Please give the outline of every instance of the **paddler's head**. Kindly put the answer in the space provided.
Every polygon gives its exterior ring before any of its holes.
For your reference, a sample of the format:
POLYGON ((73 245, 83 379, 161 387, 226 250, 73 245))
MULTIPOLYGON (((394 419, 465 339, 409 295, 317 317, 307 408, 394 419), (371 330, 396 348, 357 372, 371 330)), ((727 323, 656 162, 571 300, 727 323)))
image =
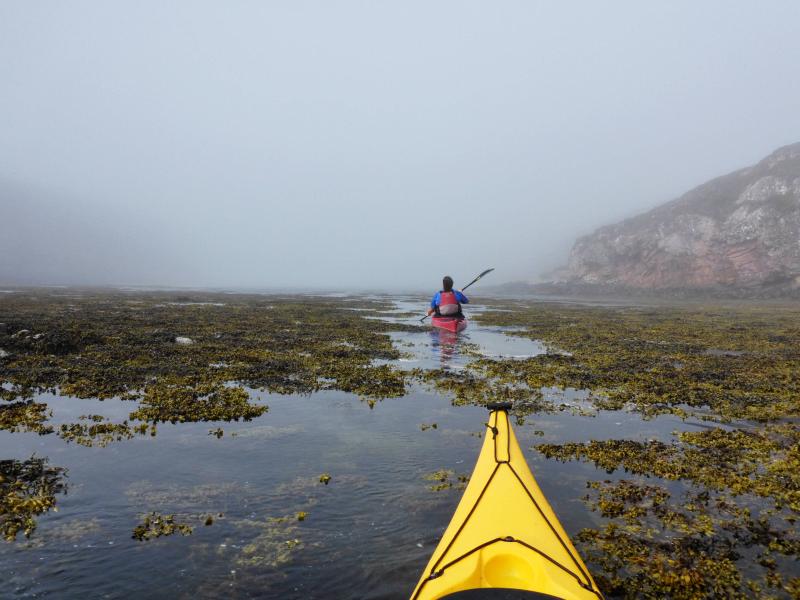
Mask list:
POLYGON ((453 279, 449 276, 445 276, 443 279, 443 291, 448 292, 452 291, 453 285, 453 279))

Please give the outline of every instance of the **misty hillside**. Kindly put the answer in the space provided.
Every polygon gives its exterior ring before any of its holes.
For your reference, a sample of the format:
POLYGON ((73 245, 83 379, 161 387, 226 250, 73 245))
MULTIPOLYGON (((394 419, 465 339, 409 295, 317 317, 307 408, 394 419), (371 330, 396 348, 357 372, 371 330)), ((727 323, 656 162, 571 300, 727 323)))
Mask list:
POLYGON ((679 198, 633 218, 605 227, 577 240, 572 249, 567 267, 553 274, 556 283, 565 284, 612 286, 658 290, 664 289, 770 291, 795 291, 800 289, 800 143, 780 148, 757 164, 712 180, 690 191, 679 198))

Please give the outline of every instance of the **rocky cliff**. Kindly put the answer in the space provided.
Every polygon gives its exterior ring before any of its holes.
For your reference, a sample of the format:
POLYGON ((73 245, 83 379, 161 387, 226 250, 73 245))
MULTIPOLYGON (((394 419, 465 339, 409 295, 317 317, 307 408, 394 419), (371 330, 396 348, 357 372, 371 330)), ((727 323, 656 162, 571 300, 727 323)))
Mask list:
POLYGON ((578 240, 573 247, 567 267, 554 274, 557 281, 562 284, 612 286, 651 290, 674 289, 784 290, 790 292, 800 290, 800 143, 781 148, 754 166, 717 178, 694 189, 677 199, 636 217, 600 229, 578 240))

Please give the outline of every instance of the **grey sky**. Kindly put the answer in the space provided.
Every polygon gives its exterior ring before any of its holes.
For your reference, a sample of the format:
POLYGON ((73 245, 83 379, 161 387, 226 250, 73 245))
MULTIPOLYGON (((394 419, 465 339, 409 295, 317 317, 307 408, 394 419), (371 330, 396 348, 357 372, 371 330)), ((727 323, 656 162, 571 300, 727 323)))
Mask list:
POLYGON ((0 0, 0 283, 95 283, 236 286, 435 287, 443 271, 462 281, 490 265, 498 268, 494 282, 530 278, 564 261, 574 237, 674 197, 709 178, 752 163, 782 145, 800 140, 800 2, 675 2, 359 2, 49 1, 0 0))

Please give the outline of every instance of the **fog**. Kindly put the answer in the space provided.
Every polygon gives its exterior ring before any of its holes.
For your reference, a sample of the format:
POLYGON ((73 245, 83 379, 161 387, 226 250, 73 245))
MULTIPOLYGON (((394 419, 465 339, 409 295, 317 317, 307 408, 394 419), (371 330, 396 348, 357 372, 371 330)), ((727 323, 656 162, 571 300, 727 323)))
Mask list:
POLYGON ((86 284, 276 288, 435 288, 445 271, 461 282, 488 267, 497 267, 492 283, 531 278, 564 262, 575 237, 673 198, 705 180, 755 162, 779 146, 800 140, 800 3, 794 0, 768 2, 405 2, 127 1, 16 2, 0 1, 0 284, 86 284))

